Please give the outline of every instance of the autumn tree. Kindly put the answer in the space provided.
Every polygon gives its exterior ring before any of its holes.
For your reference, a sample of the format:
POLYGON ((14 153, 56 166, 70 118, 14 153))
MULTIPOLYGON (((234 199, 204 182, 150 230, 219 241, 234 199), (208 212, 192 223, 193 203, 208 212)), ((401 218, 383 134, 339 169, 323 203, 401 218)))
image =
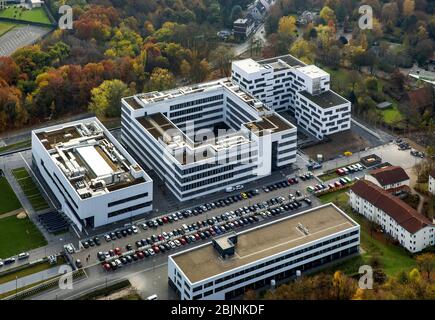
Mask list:
POLYGON ((108 80, 104 81, 101 85, 91 90, 91 101, 89 105, 89 110, 93 112, 100 117, 113 117, 120 116, 121 104, 121 98, 130 95, 129 89, 125 83, 120 80, 116 79, 114 80, 108 80))
POLYGON ((424 253, 417 256, 417 262, 419 269, 421 273, 425 273, 428 281, 431 281, 431 274, 435 267, 435 254, 433 253, 424 253))
POLYGON ((303 39, 299 39, 294 42, 289 51, 290 53, 306 63, 311 64, 314 62, 315 56, 315 50, 313 45, 309 42, 303 39))
POLYGON ((0 79, 2 79, 9 85, 15 84, 17 82, 20 71, 19 67, 12 58, 4 56, 0 58, 0 79))
POLYGON ((283 37, 290 39, 295 36, 295 31, 297 30, 296 25, 296 18, 293 16, 283 16, 279 21, 278 30, 278 34, 283 37))
POLYGON ((223 76, 228 77, 231 75, 231 63, 235 57, 234 53, 231 48, 229 48, 224 46, 220 46, 214 50, 211 55, 210 59, 214 66, 220 70, 220 74, 223 76))
POLYGON ((324 6, 320 12, 320 17, 327 23, 329 23, 331 20, 334 24, 336 20, 336 18, 334 11, 330 8, 331 7, 326 6, 324 6))
POLYGON ((404 0, 403 3, 403 9, 402 11, 404 16, 406 17, 410 16, 414 13, 415 5, 415 1, 413 0, 404 0))
POLYGON ((169 70, 160 68, 155 68, 152 73, 148 82, 145 86, 144 91, 148 92, 153 91, 163 91, 171 88, 174 87, 175 83, 175 79, 173 75, 169 70))

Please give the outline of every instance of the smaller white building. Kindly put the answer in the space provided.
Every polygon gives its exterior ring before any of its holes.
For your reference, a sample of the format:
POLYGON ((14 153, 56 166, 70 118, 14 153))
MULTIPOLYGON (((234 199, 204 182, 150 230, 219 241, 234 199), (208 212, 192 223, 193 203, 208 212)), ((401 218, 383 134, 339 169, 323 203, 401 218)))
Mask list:
POLYGON ((425 217, 407 204, 380 187, 369 181, 359 180, 350 190, 350 197, 349 201, 352 209, 363 215, 363 216, 379 225, 385 232, 395 239, 405 248, 413 254, 435 244, 435 226, 425 217))
POLYGON ((435 169, 432 169, 432 170, 429 175, 429 181, 428 188, 429 192, 435 195, 435 169))
POLYGON ((80 231, 86 226, 91 227, 98 227, 152 211, 153 182, 145 172, 102 124, 96 117, 86 119, 32 131, 32 154, 33 162, 60 205, 60 209, 74 224, 80 231))
POLYGON ((404 186, 408 186, 409 188, 410 179, 408 175, 402 167, 398 166, 387 166, 372 171, 365 175, 365 180, 369 181, 382 188, 385 190, 395 189, 400 188, 404 186))

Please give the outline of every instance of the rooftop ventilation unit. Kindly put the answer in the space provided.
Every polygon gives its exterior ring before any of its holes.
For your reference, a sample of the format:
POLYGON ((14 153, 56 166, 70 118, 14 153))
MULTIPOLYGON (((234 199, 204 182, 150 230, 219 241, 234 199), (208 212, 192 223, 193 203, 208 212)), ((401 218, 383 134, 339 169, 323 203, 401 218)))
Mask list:
POLYGON ((305 235, 309 235, 309 231, 303 224, 299 223, 298 223, 298 229, 304 233, 305 235))

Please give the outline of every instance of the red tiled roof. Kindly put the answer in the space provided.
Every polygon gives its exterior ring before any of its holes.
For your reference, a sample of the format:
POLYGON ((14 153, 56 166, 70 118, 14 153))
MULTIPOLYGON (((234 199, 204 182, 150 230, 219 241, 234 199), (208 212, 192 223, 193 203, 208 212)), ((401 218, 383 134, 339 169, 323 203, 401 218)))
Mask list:
POLYGON ((401 226, 412 234, 429 225, 433 225, 431 221, 401 200, 395 197, 383 189, 368 181, 364 180, 360 180, 352 186, 351 191, 360 197, 361 197, 383 211, 393 219, 401 226))
POLYGON ((368 173, 373 176, 380 184, 382 186, 398 183, 409 179, 409 177, 403 168, 402 168, 398 166, 387 166, 389 167, 379 168, 368 173))

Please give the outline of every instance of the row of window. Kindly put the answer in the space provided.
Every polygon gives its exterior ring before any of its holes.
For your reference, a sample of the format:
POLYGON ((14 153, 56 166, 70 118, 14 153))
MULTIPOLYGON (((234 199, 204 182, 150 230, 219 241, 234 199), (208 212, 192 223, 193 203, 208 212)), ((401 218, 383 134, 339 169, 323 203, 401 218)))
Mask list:
POLYGON ((108 203, 108 207, 116 206, 117 205, 128 202, 133 201, 138 199, 147 197, 148 196, 148 192, 144 193, 129 197, 123 199, 108 203))
POLYGON ((223 99, 223 95, 221 94, 222 95, 218 95, 210 97, 199 99, 191 101, 170 106, 170 111, 172 111, 188 107, 190 106, 197 105, 205 103, 223 99))

